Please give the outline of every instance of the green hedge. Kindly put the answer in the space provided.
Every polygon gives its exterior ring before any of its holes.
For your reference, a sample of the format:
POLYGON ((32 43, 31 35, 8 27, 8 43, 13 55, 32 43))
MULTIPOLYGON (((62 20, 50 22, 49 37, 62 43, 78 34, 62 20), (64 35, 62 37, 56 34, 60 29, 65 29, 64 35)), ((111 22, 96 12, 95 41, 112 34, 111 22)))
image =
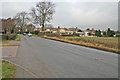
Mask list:
POLYGON ((56 33, 44 32, 39 32, 38 36, 44 36, 45 35, 51 37, 62 37, 60 35, 56 33))
POLYGON ((49 37, 61 37, 59 34, 55 33, 51 33, 49 34, 45 34, 49 37))
POLYGON ((3 34, 2 36, 2 40, 15 40, 16 38, 16 34, 3 34))

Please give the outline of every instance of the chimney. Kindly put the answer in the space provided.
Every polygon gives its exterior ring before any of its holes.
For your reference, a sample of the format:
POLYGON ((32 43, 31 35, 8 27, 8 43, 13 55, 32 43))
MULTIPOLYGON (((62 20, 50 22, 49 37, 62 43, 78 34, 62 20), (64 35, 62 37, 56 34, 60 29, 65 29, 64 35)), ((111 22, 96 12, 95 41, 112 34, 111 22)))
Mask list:
POLYGON ((76 27, 75 31, 78 31, 78 28, 76 27))
POLYGON ((58 26, 58 29, 60 29, 60 26, 58 26))
POLYGON ((60 32, 60 26, 58 26, 58 35, 60 32))

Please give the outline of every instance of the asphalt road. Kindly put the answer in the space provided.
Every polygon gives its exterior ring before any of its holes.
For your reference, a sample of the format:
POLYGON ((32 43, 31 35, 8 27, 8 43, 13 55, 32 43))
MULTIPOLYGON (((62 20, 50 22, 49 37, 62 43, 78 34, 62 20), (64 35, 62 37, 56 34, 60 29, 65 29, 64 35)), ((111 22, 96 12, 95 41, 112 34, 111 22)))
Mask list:
POLYGON ((28 74, 23 70, 21 70, 17 68, 15 75, 16 78, 29 78, 37 76, 39 78, 118 78, 118 55, 114 53, 110 52, 103 51, 91 48, 89 48, 81 46, 56 41, 33 36, 31 37, 25 36, 21 36, 21 40, 20 43, 21 45, 18 50, 17 56, 14 58, 7 59, 23 67, 33 73, 36 76, 32 76, 28 74))

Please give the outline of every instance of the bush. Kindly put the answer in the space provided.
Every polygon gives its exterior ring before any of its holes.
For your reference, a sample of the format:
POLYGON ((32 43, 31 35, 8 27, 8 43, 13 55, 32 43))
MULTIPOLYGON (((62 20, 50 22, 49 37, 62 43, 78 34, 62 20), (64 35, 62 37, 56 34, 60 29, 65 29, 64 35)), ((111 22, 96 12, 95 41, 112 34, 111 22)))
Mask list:
POLYGON ((38 36, 44 36, 46 34, 44 32, 40 32, 39 31, 38 36))
POLYGON ((2 40, 15 40, 16 36, 16 34, 3 34, 2 36, 2 40))
POLYGON ((34 34, 35 34, 35 31, 32 31, 29 33, 34 34))
POLYGON ((39 33, 39 31, 34 31, 34 34, 38 35, 39 33))
POLYGON ((28 31, 23 32, 27 34, 30 32, 28 31))
POLYGON ((20 41, 20 36, 18 34, 15 39, 16 41, 20 41))
POLYGON ((71 34, 66 34, 61 36, 65 37, 68 36, 74 36, 71 34))
POLYGON ((60 39, 61 36, 59 34, 55 33, 48 33, 50 34, 45 34, 49 37, 59 37, 60 39))

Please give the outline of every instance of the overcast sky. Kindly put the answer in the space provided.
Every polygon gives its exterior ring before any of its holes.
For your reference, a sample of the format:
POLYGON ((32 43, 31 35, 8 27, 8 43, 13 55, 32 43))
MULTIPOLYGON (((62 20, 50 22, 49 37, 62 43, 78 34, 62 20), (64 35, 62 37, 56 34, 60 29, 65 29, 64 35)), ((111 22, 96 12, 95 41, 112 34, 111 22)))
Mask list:
MULTIPOLYGON (((103 0, 70 0, 56 0, 58 1, 52 0, 52 2, 56 4, 55 11, 56 11, 51 22, 51 24, 55 27, 59 26, 58 25, 62 27, 78 27, 82 29, 91 28, 99 29, 104 30, 108 28, 110 28, 116 30, 118 29, 118 0, 104 0, 104 3, 103 0)), ((23 0, 1 0, 0 5, 0 18, 4 18, 13 17, 17 14, 16 13, 23 11, 29 12, 32 7, 35 6, 36 2, 42 1, 40 0, 35 0, 33 3, 33 0, 24 0, 24 3, 23 0)))

